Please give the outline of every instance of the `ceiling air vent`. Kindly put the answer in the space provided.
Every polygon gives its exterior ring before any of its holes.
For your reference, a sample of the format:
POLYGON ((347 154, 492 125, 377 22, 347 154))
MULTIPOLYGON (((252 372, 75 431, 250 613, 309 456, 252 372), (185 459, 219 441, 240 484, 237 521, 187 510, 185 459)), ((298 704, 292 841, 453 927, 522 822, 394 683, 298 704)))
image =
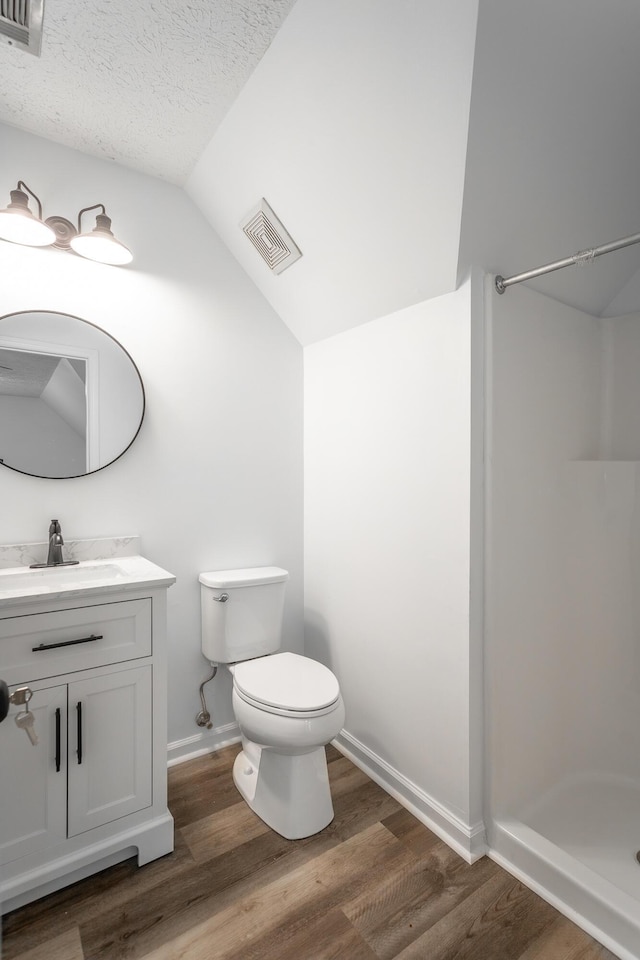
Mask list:
POLYGON ((42 36, 43 12, 44 0, 0 0, 0 39, 11 45, 37 56, 40 56, 42 36))
POLYGON ((302 253, 268 204, 263 197, 258 207, 240 224, 244 232, 254 245, 274 274, 280 274, 303 255, 302 253))

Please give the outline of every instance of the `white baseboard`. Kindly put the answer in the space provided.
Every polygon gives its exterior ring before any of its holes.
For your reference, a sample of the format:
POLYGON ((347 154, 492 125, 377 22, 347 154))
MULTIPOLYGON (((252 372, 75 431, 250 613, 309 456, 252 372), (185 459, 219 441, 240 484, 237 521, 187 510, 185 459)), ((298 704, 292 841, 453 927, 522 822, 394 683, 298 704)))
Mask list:
POLYGON ((233 722, 210 730, 203 729, 202 731, 182 740, 174 741, 168 744, 168 767, 214 752, 226 746, 240 741, 241 737, 237 723, 233 722))
POLYGON ((484 823, 467 824, 350 734, 343 730, 333 742, 334 746, 403 806, 469 863, 473 863, 487 853, 484 823))

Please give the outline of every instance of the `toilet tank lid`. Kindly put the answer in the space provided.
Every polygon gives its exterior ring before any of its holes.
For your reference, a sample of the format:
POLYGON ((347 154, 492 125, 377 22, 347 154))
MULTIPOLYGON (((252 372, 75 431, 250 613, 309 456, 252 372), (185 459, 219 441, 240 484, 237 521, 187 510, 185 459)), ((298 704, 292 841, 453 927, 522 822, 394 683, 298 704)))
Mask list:
POLYGON ((199 582, 206 586, 220 589, 282 582, 288 580, 289 575, 287 570, 274 566, 257 567, 204 572, 199 575, 199 582))

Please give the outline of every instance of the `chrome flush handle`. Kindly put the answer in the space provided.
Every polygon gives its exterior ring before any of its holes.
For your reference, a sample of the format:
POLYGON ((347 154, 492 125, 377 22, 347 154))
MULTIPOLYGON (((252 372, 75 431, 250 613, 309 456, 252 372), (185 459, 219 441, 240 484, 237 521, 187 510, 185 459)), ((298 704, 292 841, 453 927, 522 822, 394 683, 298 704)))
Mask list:
POLYGON ((230 599, 229 598, 228 594, 224 593, 219 597, 215 597, 215 596, 212 598, 214 601, 223 603, 228 601, 230 599))

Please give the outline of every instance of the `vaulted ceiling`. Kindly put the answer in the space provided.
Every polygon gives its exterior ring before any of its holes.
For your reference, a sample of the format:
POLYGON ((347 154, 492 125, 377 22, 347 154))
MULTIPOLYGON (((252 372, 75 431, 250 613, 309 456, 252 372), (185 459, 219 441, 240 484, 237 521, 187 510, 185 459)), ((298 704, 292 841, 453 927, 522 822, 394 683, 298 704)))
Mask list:
MULTIPOLYGON (((633 0, 608 0, 604 3, 563 0, 537 0, 533 3, 480 0, 462 223, 461 264, 477 263, 506 277, 640 231, 640 6, 633 0)), ((640 245, 599 258, 585 267, 570 267, 529 283, 536 289, 597 316, 602 314, 640 266, 640 245)), ((632 310, 640 310, 639 296, 632 310)))
MULTIPOLYGON (((514 2, 510 0, 393 0, 193 0, 177 8, 167 0, 87 0, 45 0, 45 31, 40 59, 0 45, 0 120, 68 146, 183 185, 272 305, 304 344, 453 289, 472 264, 507 276, 640 230, 640 196, 636 173, 640 151, 640 6, 635 0, 514 2), (238 225, 265 196, 304 253, 301 260, 274 277, 238 225)), ((596 315, 640 310, 640 245, 532 282, 537 289, 596 315)))

